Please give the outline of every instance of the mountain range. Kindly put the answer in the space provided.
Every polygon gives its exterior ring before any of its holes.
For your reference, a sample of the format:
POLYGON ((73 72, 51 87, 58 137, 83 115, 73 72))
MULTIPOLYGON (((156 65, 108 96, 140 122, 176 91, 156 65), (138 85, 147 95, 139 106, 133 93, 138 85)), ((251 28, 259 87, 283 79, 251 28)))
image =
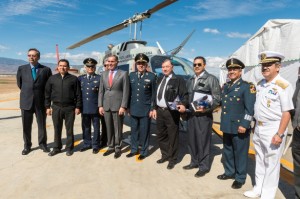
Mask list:
MULTIPOLYGON (((18 67, 21 65, 27 64, 29 62, 19 59, 14 59, 10 58, 0 57, 0 74, 16 74, 17 72, 18 67)), ((47 63, 41 62, 41 64, 49 67, 54 71, 56 67, 56 64, 52 63, 47 63)), ((75 66, 72 65, 72 67, 79 69, 82 67, 81 65, 75 66)))

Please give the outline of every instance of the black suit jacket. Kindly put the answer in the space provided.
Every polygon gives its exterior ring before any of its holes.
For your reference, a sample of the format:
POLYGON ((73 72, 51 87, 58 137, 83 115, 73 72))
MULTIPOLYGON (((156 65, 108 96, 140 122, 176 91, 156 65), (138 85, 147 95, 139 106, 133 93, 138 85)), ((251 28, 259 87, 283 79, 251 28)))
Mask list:
POLYGON ((45 108, 44 106, 45 96, 44 94, 45 90, 45 86, 47 81, 52 74, 52 72, 50 68, 40 64, 39 65, 37 72, 37 76, 36 80, 33 80, 30 63, 19 67, 17 73, 17 84, 20 89, 20 108, 26 110, 30 110, 32 107, 33 102, 35 102, 35 105, 41 108, 45 108))
MULTIPOLYGON (((173 102, 178 95, 179 97, 181 102, 186 108, 188 105, 188 92, 186 87, 186 83, 184 79, 183 78, 172 73, 172 77, 171 78, 168 82, 166 86, 165 93, 164 97, 166 102, 173 102)), ((156 92, 157 94, 157 90, 164 76, 160 76, 158 79, 156 88, 156 92)), ((158 108, 156 100, 158 99, 155 99, 154 102, 154 109, 156 109, 158 108)))

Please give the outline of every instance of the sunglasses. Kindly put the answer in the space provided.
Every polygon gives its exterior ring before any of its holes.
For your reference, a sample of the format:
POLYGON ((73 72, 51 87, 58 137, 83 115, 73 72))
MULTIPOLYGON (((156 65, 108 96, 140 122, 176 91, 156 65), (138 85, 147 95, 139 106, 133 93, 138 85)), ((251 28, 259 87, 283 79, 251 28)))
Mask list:
POLYGON ((203 65, 201 63, 197 63, 192 65, 195 67, 201 67, 203 65))
POLYGON ((37 57, 37 55, 31 55, 29 54, 26 56, 31 57, 37 57))

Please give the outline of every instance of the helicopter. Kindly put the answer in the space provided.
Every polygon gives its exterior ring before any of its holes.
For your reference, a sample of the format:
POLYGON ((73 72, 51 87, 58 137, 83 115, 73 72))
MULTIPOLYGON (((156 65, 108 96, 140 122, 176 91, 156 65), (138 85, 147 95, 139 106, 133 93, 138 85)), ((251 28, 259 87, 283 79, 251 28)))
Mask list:
MULTIPOLYGON (((123 29, 130 26, 130 33, 132 25, 134 25, 134 35, 132 40, 123 42, 117 45, 109 44, 108 49, 103 56, 99 57, 98 65, 95 73, 101 74, 103 70, 103 66, 104 62, 108 56, 113 55, 117 55, 119 59, 119 63, 118 65, 119 69, 124 70, 129 72, 134 72, 136 68, 135 65, 134 59, 137 54, 142 53, 146 54, 150 58, 149 65, 149 71, 156 73, 159 76, 161 73, 161 65, 164 60, 168 58, 172 60, 174 67, 174 72, 187 78, 194 74, 192 67, 192 62, 186 59, 175 56, 183 47, 195 31, 194 29, 181 44, 177 47, 168 55, 157 41, 157 47, 153 46, 147 46, 147 41, 137 40, 137 23, 142 21, 148 18, 155 12, 178 1, 179 0, 165 0, 152 8, 141 13, 138 13, 118 24, 95 34, 80 41, 66 48, 69 49, 74 49, 94 40, 112 33, 123 29)), ((85 69, 84 67, 80 69, 80 73, 85 73, 85 69)))

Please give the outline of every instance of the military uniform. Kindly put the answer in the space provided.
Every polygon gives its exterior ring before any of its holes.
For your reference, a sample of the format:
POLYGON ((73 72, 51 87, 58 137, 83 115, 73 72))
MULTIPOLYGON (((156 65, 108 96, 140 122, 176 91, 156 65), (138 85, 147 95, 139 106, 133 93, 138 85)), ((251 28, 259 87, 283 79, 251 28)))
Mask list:
POLYGON ((154 73, 149 72, 145 72, 143 76, 139 80, 139 72, 131 72, 130 75, 130 93, 131 91, 130 100, 130 104, 131 126, 131 153, 135 153, 138 151, 139 139, 142 146, 140 153, 141 155, 146 156, 148 152, 149 138, 150 126, 151 118, 149 117, 149 113, 152 109, 153 102, 155 93, 155 87, 156 77, 154 73))
POLYGON ((293 89, 289 82, 281 77, 276 70, 276 64, 280 63, 284 56, 279 53, 270 51, 266 51, 259 54, 262 66, 262 73, 266 72, 265 79, 258 82, 257 87, 256 100, 254 110, 254 117, 256 121, 255 130, 253 138, 253 142, 256 154, 255 155, 256 164, 255 173, 255 181, 256 183, 253 190, 245 192, 244 195, 248 197, 260 197, 262 199, 270 199, 275 198, 279 180, 280 170, 280 161, 285 145, 287 130, 287 122, 282 122, 289 118, 289 111, 294 109, 292 100, 293 94, 293 89), (277 144, 278 140, 282 141, 277 144), (283 130, 283 132, 279 132, 279 130, 283 130))
POLYGON ((93 147, 94 149, 98 149, 100 144, 100 116, 98 110, 98 96, 100 79, 100 75, 95 74, 91 75, 90 74, 90 78, 86 74, 78 77, 79 81, 81 82, 82 98, 83 105, 82 110, 82 124, 83 136, 84 146, 87 147, 93 147), (93 136, 93 141, 91 138, 91 121, 93 126, 94 131, 93 136))
POLYGON ((126 156, 131 157, 138 152, 138 147, 140 143, 142 145, 139 158, 142 159, 146 157, 148 153, 149 140, 151 119, 149 116, 150 111, 152 111, 153 107, 153 102, 155 98, 155 91, 156 77, 154 73, 148 72, 146 71, 147 63, 149 62, 149 58, 145 54, 141 53, 135 56, 135 61, 139 67, 137 72, 133 72, 129 74, 130 84, 130 101, 129 105, 131 118, 131 152, 126 156))
POLYGON ((234 177, 236 181, 244 184, 246 179, 247 173, 247 167, 248 153, 250 137, 250 124, 252 120, 254 112, 255 94, 255 88, 253 84, 243 81, 241 78, 232 85, 231 86, 230 82, 224 84, 222 92, 221 101, 222 110, 221 117, 221 130, 223 133, 223 163, 226 176, 234 177), (238 133, 239 125, 247 129, 245 133, 238 133))

